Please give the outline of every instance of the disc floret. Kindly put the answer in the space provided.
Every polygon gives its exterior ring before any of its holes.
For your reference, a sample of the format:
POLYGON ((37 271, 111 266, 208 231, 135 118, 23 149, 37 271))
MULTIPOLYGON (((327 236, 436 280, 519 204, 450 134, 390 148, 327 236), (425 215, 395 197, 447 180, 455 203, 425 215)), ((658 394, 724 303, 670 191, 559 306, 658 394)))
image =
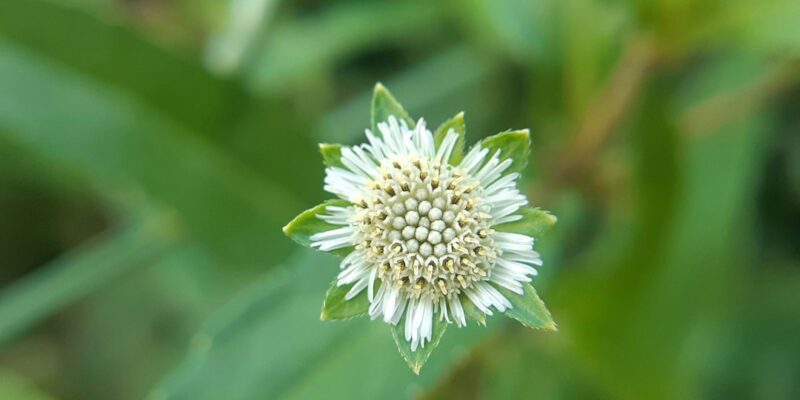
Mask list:
POLYGON ((377 275, 384 285, 391 285, 411 299, 427 298, 437 304, 441 298, 458 296, 465 289, 472 287, 474 282, 486 280, 490 277, 497 253, 490 224, 491 215, 487 211, 488 206, 481 203, 481 182, 459 168, 415 156, 399 156, 381 162, 376 179, 369 181, 369 194, 358 201, 353 223, 357 226, 356 248, 368 255, 370 264, 379 265, 377 275))

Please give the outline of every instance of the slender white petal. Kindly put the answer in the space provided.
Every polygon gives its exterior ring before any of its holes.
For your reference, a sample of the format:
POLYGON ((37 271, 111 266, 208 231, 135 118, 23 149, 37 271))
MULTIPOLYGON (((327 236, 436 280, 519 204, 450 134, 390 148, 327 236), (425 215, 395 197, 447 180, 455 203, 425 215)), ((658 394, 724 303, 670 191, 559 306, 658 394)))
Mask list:
POLYGON ((310 237, 312 247, 317 248, 323 251, 328 251, 340 248, 351 246, 353 241, 354 231, 352 227, 348 226, 343 227, 315 234, 310 237))
POLYGON ((466 321, 466 317, 460 300, 458 296, 452 296, 448 301, 451 311, 458 326, 462 327, 467 325, 466 321))
POLYGON ((393 325, 397 325, 401 319, 406 308, 408 301, 407 299, 403 298, 398 302, 398 305, 394 313, 394 315, 390 322, 393 325))
POLYGON ((329 214, 322 214, 318 217, 328 223, 335 225, 349 225, 352 218, 355 214, 354 208, 350 207, 328 206, 325 211, 329 214))
POLYGON ((497 225, 509 222, 513 222, 522 219, 522 216, 518 215, 507 215, 502 217, 493 219, 493 225, 497 225))
POLYGON ((519 280, 514 279, 506 275, 495 272, 492 274, 491 281, 520 295, 524 294, 523 293, 522 285, 519 280))
POLYGON ((376 319, 380 316, 380 312, 382 309, 382 305, 387 291, 386 285, 382 285, 378 290, 378 291, 370 305, 368 312, 372 320, 376 319))
POLYGON ((447 302, 445 298, 441 298, 439 302, 440 318, 441 321, 446 321, 447 323, 451 323, 451 321, 448 314, 447 307, 447 302))
POLYGON ((451 128, 446 135, 440 147, 437 152, 435 159, 438 162, 445 162, 450 159, 453 150, 458 138, 458 134, 451 128))
POLYGON ((415 313, 417 309, 417 300, 411 298, 408 303, 407 308, 404 330, 404 336, 407 341, 412 341, 412 332, 414 329, 415 313))
POLYGON ((348 292, 345 296, 345 300, 350 300, 359 294, 363 289, 367 287, 368 283, 368 279, 363 279, 359 281, 348 291, 348 292))
POLYGON ((468 298, 479 310, 488 315, 492 315, 492 311, 488 308, 491 304, 486 305, 481 297, 480 297, 475 288, 464 289, 464 292, 468 298))
POLYGON ((484 161, 485 157, 488 153, 488 149, 484 149, 477 145, 472 148, 462 160, 459 167, 463 169, 468 173, 473 174, 476 170, 484 161))

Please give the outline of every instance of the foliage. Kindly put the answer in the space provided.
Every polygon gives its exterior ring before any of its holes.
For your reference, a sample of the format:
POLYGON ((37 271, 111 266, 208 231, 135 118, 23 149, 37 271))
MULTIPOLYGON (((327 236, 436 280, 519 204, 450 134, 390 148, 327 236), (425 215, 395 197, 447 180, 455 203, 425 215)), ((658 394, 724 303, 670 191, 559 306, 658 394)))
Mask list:
MULTIPOLYGON (((620 398, 624 399, 731 398, 799 398, 800 228, 800 90, 800 2, 791 0, 737 1, 468 0, 464 1, 238 1, 0 0, 0 323, 0 397, 41 399, 278 398, 620 398), (335 258, 301 251, 280 232, 286 221, 323 200, 322 164, 335 165, 340 149, 315 143, 354 143, 369 126, 374 82, 390 86, 397 99, 384 97, 386 107, 405 106, 403 113, 445 123, 437 132, 453 128, 471 144, 510 126, 507 140, 532 141, 531 154, 517 153, 531 207, 524 220, 506 225, 508 231, 539 232, 551 221, 535 207, 552 210, 560 222, 537 245, 546 263, 533 283, 558 319, 558 334, 541 335, 501 318, 450 330, 418 377, 397 356, 388 325, 364 321, 320 322, 320 299, 335 272, 335 258)), ((539 309, 519 309, 518 319, 534 325, 546 319, 539 309)), ((351 311, 328 303, 328 315, 346 316, 351 311)))

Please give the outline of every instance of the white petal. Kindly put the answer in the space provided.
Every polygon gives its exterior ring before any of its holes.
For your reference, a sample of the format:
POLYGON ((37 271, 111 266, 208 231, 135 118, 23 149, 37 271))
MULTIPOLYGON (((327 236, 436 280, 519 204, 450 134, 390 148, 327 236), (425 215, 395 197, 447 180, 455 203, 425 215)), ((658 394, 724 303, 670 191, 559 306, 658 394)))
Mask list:
POLYGON ((421 345, 424 347, 426 342, 430 342, 432 338, 433 311, 434 306, 432 300, 428 299, 424 303, 424 312, 420 328, 421 345))
POLYGON ((517 280, 511 278, 506 275, 497 273, 497 271, 493 271, 492 275, 490 280, 495 283, 507 289, 520 295, 524 294, 522 284, 517 280))
POLYGON ((408 304, 406 310, 404 336, 407 341, 411 341, 412 339, 414 319, 414 315, 417 309, 416 305, 417 301, 414 299, 409 299, 408 304))
POLYGON ((459 136, 452 127, 447 133, 438 150, 436 155, 435 160, 441 163, 445 163, 449 160, 455 145, 459 136))
POLYGON ((507 260, 523 262, 538 265, 542 265, 542 261, 538 253, 532 250, 524 251, 521 252, 517 251, 513 251, 507 250, 503 252, 502 257, 507 260))
POLYGON ((311 247, 320 249, 322 251, 328 251, 351 246, 353 242, 354 231, 352 227, 347 226, 314 234, 310 237, 311 243, 311 247))
POLYGON ((354 202, 360 198, 366 189, 367 179, 352 172, 338 167, 330 167, 326 169, 326 175, 324 181, 325 184, 324 189, 330 193, 335 194, 343 198, 354 202))
POLYGON ((388 322, 393 319, 394 315, 393 314, 396 307, 399 294, 399 290, 395 288, 390 288, 387 293, 386 298, 383 305, 383 311, 384 321, 388 322))
POLYGON ((458 326, 462 327, 466 325, 466 317, 461 304, 460 300, 458 296, 454 296, 449 299, 449 303, 451 311, 458 326))
POLYGON ((381 285, 377 293, 374 298, 374 301, 370 305, 369 312, 370 318, 374 320, 381 315, 382 309, 382 305, 387 292, 386 285, 381 285))
POLYGON ((498 311, 503 312, 507 309, 513 308, 511 304, 502 294, 489 284, 484 282, 478 282, 473 285, 484 301, 484 304, 492 304, 498 311))
POLYGON ((486 304, 484 303, 483 299, 479 294, 474 288, 469 288, 464 290, 465 294, 472 303, 481 311, 488 315, 492 315, 492 311, 488 308, 492 303, 486 304))
POLYGON ((532 267, 526 264, 509 259, 506 258, 507 252, 498 257, 496 261, 495 270, 501 270, 508 271, 516 275, 537 275, 538 272, 532 267))
POLYGON ((479 165, 480 166, 483 162, 485 158, 489 150, 481 148, 479 145, 475 145, 462 160, 459 167, 463 169, 468 173, 473 174, 479 165))
POLYGON ((325 210, 328 214, 321 214, 317 216, 319 218, 328 223, 336 225, 348 225, 350 220, 355 213, 354 207, 350 207, 328 206, 325 210))
POLYGON ((447 303, 444 297, 440 299, 439 303, 440 317, 440 321, 446 321, 447 323, 451 323, 451 321, 448 314, 447 307, 447 303))
POLYGON ((499 179, 484 189, 484 195, 488 197, 500 191, 508 189, 514 189, 516 186, 516 180, 520 177, 520 173, 511 173, 499 179))
POLYGON ((359 281, 348 291, 348 292, 345 296, 345 300, 349 300, 348 301, 352 299, 359 294, 362 290, 368 286, 369 279, 363 279, 359 281))
POLYGON ((390 322, 393 325, 397 325, 401 319, 404 311, 408 302, 408 298, 402 297, 398 303, 398 304, 394 312, 394 315, 390 322))

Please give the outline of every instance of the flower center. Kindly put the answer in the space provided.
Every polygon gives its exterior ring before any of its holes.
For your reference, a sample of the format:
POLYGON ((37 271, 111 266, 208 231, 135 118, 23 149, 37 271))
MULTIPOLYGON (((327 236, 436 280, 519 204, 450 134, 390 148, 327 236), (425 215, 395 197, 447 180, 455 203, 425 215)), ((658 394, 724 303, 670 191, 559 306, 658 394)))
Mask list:
POLYGON ((496 247, 492 238, 493 232, 489 227, 489 215, 480 201, 480 181, 449 165, 409 156, 383 161, 380 168, 381 177, 370 183, 371 192, 367 199, 358 202, 355 222, 358 227, 357 247, 363 251, 371 264, 377 266, 377 274, 383 283, 399 288, 412 298, 428 297, 436 301, 443 296, 454 296, 472 286, 474 282, 489 279, 496 257, 496 247))

